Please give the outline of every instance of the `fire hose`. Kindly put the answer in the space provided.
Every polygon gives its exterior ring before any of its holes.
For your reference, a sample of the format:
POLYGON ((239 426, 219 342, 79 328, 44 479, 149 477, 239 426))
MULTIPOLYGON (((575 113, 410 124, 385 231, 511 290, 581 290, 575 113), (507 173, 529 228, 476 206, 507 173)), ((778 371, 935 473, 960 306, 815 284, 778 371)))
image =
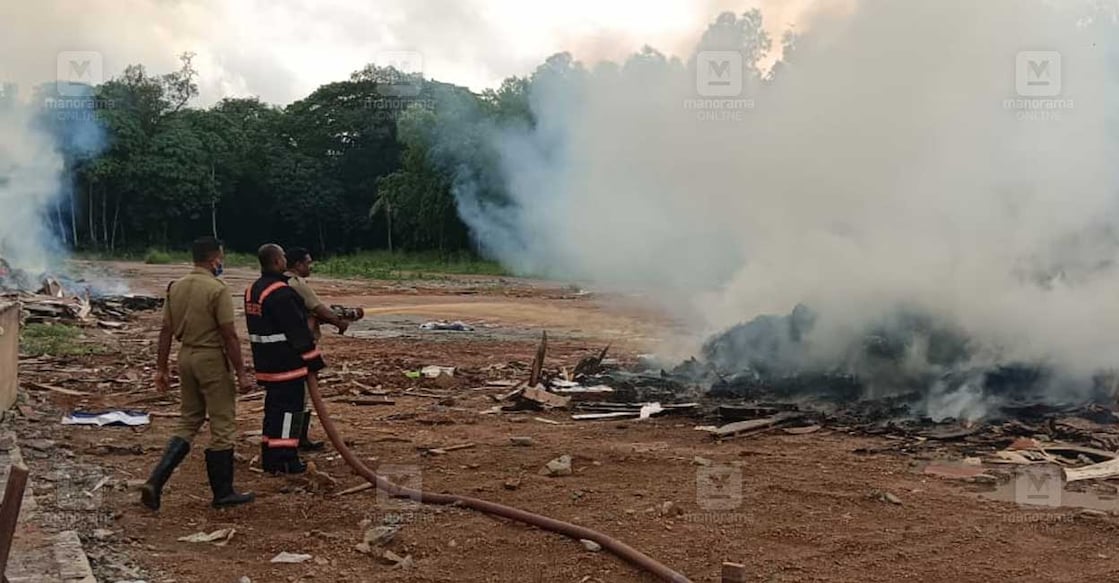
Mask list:
POLYGON ((379 476, 363 464, 345 444, 328 413, 318 387, 317 379, 313 373, 308 378, 309 393, 320 422, 330 441, 345 461, 354 471, 374 485, 378 489, 393 497, 407 497, 427 504, 460 506, 534 526, 576 539, 586 539, 597 543, 616 556, 666 581, 677 583, 690 583, 688 578, 652 558, 618 540, 600 532, 570 523, 490 501, 465 496, 427 492, 401 486, 379 476))

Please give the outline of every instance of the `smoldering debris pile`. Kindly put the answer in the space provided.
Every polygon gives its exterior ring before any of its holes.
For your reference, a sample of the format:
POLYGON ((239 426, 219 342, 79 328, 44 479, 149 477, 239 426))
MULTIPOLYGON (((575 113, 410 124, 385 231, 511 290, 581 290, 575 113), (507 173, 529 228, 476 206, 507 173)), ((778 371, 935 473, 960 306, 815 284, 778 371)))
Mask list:
POLYGON ((793 403, 831 413, 846 412, 868 420, 929 418, 935 422, 956 419, 966 421, 1016 419, 1024 408, 1042 406, 1057 411, 1097 404, 1110 405, 1114 400, 1115 376, 1103 372, 1084 379, 1042 362, 1001 361, 992 349, 978 345, 962 331, 916 310, 899 310, 864 332, 858 341, 838 355, 833 351, 825 355, 813 345, 812 336, 818 316, 807 306, 799 306, 785 316, 762 316, 712 337, 703 347, 700 361, 693 359, 675 368, 669 376, 688 379, 710 388, 709 395, 716 398, 793 403))
POLYGON ((133 317, 134 312, 160 309, 162 305, 162 298, 132 294, 106 294, 92 285, 79 280, 70 280, 47 274, 34 275, 24 270, 14 268, 0 257, 0 299, 17 302, 21 305, 24 323, 37 323, 52 322, 82 325, 95 325, 107 328, 118 328, 133 317))

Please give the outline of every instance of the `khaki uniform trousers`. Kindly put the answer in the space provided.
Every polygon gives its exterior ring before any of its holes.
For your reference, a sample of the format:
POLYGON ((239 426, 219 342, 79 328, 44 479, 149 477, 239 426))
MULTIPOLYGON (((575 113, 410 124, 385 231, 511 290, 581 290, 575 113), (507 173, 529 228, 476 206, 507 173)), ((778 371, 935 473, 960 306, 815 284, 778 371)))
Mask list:
POLYGON ((233 449, 236 430, 235 404, 236 396, 236 385, 223 350, 219 348, 202 348, 183 346, 179 352, 178 365, 181 382, 181 414, 178 427, 174 435, 191 443, 208 416, 210 421, 210 449, 217 451, 233 449))

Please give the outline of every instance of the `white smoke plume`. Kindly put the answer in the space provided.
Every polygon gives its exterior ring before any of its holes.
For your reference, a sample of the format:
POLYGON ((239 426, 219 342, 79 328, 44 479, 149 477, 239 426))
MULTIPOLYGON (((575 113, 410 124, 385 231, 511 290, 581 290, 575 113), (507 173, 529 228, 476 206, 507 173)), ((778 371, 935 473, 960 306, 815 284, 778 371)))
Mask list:
MULTIPOLYGON (((532 105, 538 124, 531 130, 508 129, 495 138, 512 206, 486 205, 459 187, 460 208, 483 247, 514 269, 549 273, 653 293, 706 334, 765 313, 786 314, 801 301, 820 314, 810 347, 819 359, 839 358, 867 326, 899 306, 927 312, 962 330, 988 351, 985 357, 1050 362, 1080 374, 1119 365, 1119 191, 1115 105, 1119 97, 1119 27, 1113 2, 863 0, 844 10, 808 11, 798 25, 795 45, 774 68, 771 81, 752 78, 747 55, 746 109, 722 120, 699 119, 701 113, 694 56, 675 60, 648 54, 581 74, 576 81, 536 83, 532 105), (1047 74, 1060 85, 1058 96, 1031 97, 1034 85, 1018 86, 1015 76, 1047 74)), ((715 34, 703 48, 727 48, 715 34)))
POLYGON ((15 267, 38 273, 46 269, 51 260, 53 248, 50 215, 62 191, 63 159, 54 140, 40 125, 34 111, 22 104, 7 102, 0 106, 0 209, 0 254, 15 267))

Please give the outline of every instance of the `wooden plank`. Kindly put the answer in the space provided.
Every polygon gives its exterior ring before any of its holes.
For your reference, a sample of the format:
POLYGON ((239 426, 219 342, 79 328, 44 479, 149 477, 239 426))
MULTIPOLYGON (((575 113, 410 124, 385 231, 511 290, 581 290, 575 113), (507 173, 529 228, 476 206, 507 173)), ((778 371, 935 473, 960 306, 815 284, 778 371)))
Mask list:
POLYGON ((760 429, 772 427, 780 423, 800 417, 798 414, 783 413, 774 416, 758 419, 754 419, 730 423, 720 427, 712 433, 717 438, 725 438, 760 429))
POLYGON ((341 402, 357 406, 395 405, 394 400, 376 397, 362 398, 364 397, 353 397, 345 399, 340 399, 341 402))
POLYGON ((530 369, 530 377, 528 385, 534 387, 540 383, 547 349, 547 334, 545 330, 542 335, 541 343, 539 345, 530 369))
POLYGON ((1066 482, 1072 482, 1093 479, 1104 479, 1119 476, 1119 458, 1108 461, 1080 468, 1064 468, 1066 482))
POLYGON ((427 449, 423 452, 427 455, 443 455, 449 452, 464 449, 469 449, 475 447, 475 443, 464 443, 450 446, 433 448, 427 449))
POLYGON ((598 413, 576 414, 571 416, 573 420, 599 420, 603 419, 636 418, 640 416, 640 411, 628 412, 622 411, 620 412, 598 413))
MULTIPOLYGON (((0 410, 5 410, 11 407, 17 400, 19 357, 19 346, 20 312, 18 304, 0 302, 0 410)), ((32 359, 25 359, 24 364, 30 363, 32 359)))
POLYGON ((540 385, 526 388, 521 395, 521 399, 526 399, 545 407, 564 408, 568 407, 570 403, 570 398, 557 395, 548 392, 540 385))
POLYGON ((70 396, 91 396, 91 393, 78 391, 47 384, 28 381, 24 384, 32 388, 54 392, 70 396))
POLYGON ((4 573, 6 569, 27 483, 28 477, 28 469, 21 463, 10 465, 8 478, 0 511, 0 574, 4 573))
POLYGON ((374 484, 369 482, 365 482, 356 486, 343 490, 333 495, 332 497, 338 497, 360 492, 374 488, 374 484))
POLYGON ((1065 454, 1072 454, 1066 457, 1074 458, 1078 455, 1084 455, 1097 463, 1116 459, 1119 455, 1115 453, 1104 450, 1093 448, 1074 445, 1061 444, 1051 446, 1047 445, 1039 448, 1043 453, 1060 455, 1065 454))

